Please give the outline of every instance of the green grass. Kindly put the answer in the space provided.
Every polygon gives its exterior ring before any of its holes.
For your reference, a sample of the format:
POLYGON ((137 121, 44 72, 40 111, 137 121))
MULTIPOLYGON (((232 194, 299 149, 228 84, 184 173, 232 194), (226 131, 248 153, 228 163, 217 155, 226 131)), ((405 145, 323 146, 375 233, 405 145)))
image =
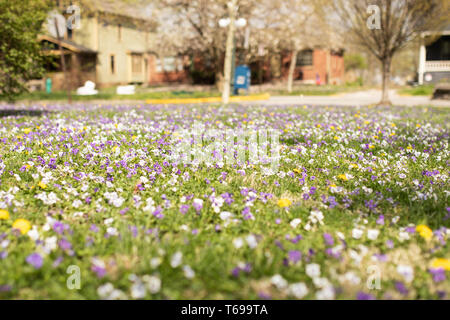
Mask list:
POLYGON ((423 85, 421 86, 413 87, 409 87, 398 90, 398 93, 402 95, 419 96, 432 96, 432 95, 434 91, 434 85, 423 85))
MULTIPOLYGON (((152 92, 138 91, 132 95, 116 95, 112 89, 102 89, 97 95, 87 96, 82 96, 76 95, 76 92, 72 92, 72 99, 75 101, 107 100, 136 100, 159 99, 190 98, 216 97, 221 95, 218 91, 170 91, 152 92)), ((22 101, 26 100, 31 101, 63 101, 67 100, 67 92, 63 91, 57 91, 49 94, 45 92, 33 92, 24 94, 18 97, 18 101, 22 101)))

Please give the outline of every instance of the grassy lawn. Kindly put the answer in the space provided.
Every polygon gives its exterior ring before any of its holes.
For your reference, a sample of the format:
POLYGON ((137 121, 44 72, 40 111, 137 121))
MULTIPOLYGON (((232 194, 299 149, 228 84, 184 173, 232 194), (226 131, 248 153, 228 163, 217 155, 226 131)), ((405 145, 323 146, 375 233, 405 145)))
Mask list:
MULTIPOLYGON (((133 95, 117 95, 113 89, 102 89, 97 95, 87 96, 80 96, 73 92, 72 97, 73 101, 107 100, 136 100, 159 99, 188 98, 216 97, 221 95, 218 91, 168 91, 154 92, 138 91, 133 95)), ((25 100, 34 101, 62 101, 67 100, 67 93, 63 91, 57 91, 49 94, 45 92, 34 92, 21 95, 18 100, 21 101, 25 100)))
POLYGON ((24 115, 17 106, 0 105, 0 196, 0 299, 267 299, 447 299, 450 293, 449 206, 449 110, 429 108, 376 108, 289 106, 282 107, 214 106, 96 106, 85 104, 69 107, 57 105, 41 106, 35 103, 24 115), (246 151, 245 140, 226 145, 222 135, 225 129, 238 135, 243 128, 253 132, 270 129, 279 134, 279 157, 269 153, 265 157, 262 144, 257 152, 246 151), (212 129, 214 139, 200 141, 179 131, 201 123, 212 129), (207 161, 184 164, 175 155, 186 143, 192 153, 207 161), (80 287, 70 290, 71 276, 78 269, 80 287), (229 160, 243 150, 248 161, 236 164, 229 160), (225 149, 231 157, 222 161, 215 151, 225 149), (274 170, 270 165, 278 160, 279 166, 274 170))
MULTIPOLYGON (((100 89, 99 94, 91 96, 78 96, 74 91, 72 94, 73 101, 109 100, 136 100, 159 99, 194 98, 217 97, 222 96, 218 90, 202 91, 177 90, 152 92, 147 89, 138 88, 136 94, 132 95, 117 95, 114 88, 100 89)), ((323 85, 319 86, 313 85, 302 85, 300 86, 294 86, 294 90, 290 93, 285 90, 264 90, 272 95, 299 95, 326 96, 366 89, 368 88, 354 85, 344 85, 340 86, 334 85, 323 85)), ((57 91, 50 93, 35 91, 37 92, 25 93, 18 97, 18 101, 67 101, 67 93, 64 91, 57 91)), ((254 93, 253 95, 257 95, 261 93, 254 93)))
POLYGON ((419 96, 432 96, 432 95, 434 91, 434 85, 421 85, 423 86, 411 87, 403 88, 399 90, 398 89, 398 93, 402 95, 419 96))

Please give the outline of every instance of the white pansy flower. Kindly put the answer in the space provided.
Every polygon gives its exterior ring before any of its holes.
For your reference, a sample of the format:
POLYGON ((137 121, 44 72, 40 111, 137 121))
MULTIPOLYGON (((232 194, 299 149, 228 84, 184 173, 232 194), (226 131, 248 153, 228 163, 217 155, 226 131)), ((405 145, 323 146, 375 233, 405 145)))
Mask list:
POLYGON ((320 275, 320 265, 313 263, 307 265, 306 266, 305 270, 307 275, 312 278, 319 277, 320 275))
POLYGON ((299 283, 295 283, 290 285, 289 288, 289 292, 297 299, 301 299, 307 295, 308 293, 308 289, 306 285, 304 283, 300 282, 299 283))
POLYGON ((171 259, 170 264, 172 268, 176 268, 181 265, 183 256, 181 252, 179 251, 176 252, 176 253, 172 255, 171 259))
POLYGON ((281 290, 285 289, 288 285, 288 283, 281 275, 277 274, 271 278, 271 282, 277 289, 281 290))

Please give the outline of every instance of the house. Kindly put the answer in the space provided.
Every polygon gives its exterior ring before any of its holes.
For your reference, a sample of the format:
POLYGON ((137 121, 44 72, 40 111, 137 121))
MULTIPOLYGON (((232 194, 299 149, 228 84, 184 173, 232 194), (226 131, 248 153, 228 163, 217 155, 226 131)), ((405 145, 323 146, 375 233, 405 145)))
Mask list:
MULTIPOLYGON (((61 44, 70 78, 72 88, 80 86, 87 80, 95 82, 98 88, 129 84, 155 84, 164 82, 179 81, 185 80, 187 76, 185 70, 186 59, 178 57, 159 57, 154 35, 155 25, 149 18, 150 14, 143 8, 138 8, 121 1, 105 0, 90 0, 80 4, 81 11, 80 28, 68 29, 61 44)), ((48 75, 53 81, 53 89, 58 90, 63 88, 64 77, 60 64, 60 54, 57 38, 53 37, 47 33, 40 36, 39 40, 43 43, 44 53, 52 57, 47 67, 48 75)), ((65 1, 60 1, 60 12, 65 11, 65 1)))
POLYGON ((421 42, 419 54, 418 77, 418 81, 420 85, 442 82, 450 82, 450 25, 439 32, 423 32, 421 35, 421 42))
MULTIPOLYGON (((318 79, 323 84, 338 84, 344 82, 344 67, 343 50, 339 49, 335 50, 327 48, 314 47, 310 48, 306 48, 298 52, 294 74, 294 81, 305 84, 316 84, 318 79)), ((252 82, 260 83, 281 80, 285 81, 288 77, 289 69, 291 62, 292 52, 282 51, 280 53, 272 52, 265 57, 259 62, 251 64, 252 74, 252 82)))

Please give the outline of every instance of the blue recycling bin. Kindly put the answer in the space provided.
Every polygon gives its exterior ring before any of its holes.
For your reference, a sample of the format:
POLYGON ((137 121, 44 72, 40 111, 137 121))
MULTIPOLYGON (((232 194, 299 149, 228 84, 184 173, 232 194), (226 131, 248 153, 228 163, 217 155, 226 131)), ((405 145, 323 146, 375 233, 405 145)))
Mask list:
POLYGON ((240 65, 236 67, 234 78, 234 94, 237 95, 239 91, 239 89, 243 89, 247 91, 249 91, 250 88, 251 74, 250 68, 246 65, 240 65))

